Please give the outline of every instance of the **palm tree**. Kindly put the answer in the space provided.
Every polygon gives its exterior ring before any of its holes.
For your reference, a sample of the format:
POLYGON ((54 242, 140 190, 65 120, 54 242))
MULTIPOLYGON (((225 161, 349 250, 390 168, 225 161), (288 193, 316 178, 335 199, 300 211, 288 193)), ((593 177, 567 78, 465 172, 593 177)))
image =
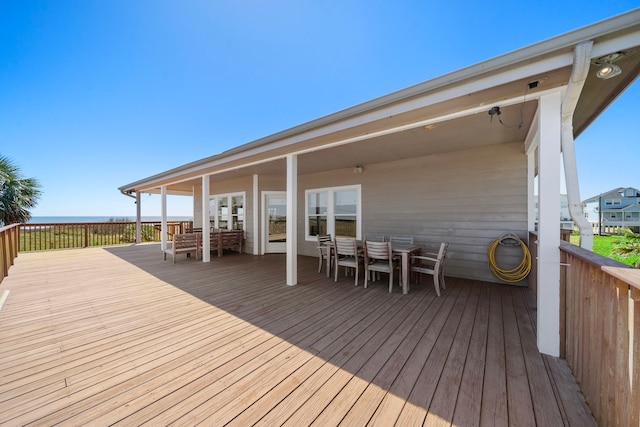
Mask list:
MULTIPOLYGON (((612 253, 620 255, 622 257, 627 257, 631 256, 640 255, 640 234, 635 233, 631 230, 627 228, 623 230, 623 236, 622 240, 616 241, 612 253)), ((635 268, 640 268, 640 258, 635 264, 635 268)))
POLYGON ((19 168, 12 163, 7 157, 0 155, 0 226, 16 223, 27 223, 31 217, 30 209, 36 206, 38 199, 42 193, 40 189, 40 183, 34 178, 22 178, 19 168))

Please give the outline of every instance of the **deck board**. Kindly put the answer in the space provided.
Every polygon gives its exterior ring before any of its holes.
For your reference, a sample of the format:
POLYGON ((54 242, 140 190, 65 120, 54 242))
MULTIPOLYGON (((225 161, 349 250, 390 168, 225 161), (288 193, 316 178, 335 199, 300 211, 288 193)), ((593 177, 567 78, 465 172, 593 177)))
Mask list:
POLYGON ((596 425, 565 361, 538 354, 535 345, 535 331, 528 296, 522 289, 448 277, 446 290, 437 298, 431 284, 414 285, 406 296, 397 288, 389 295, 384 278, 367 288, 353 286, 353 278, 340 276, 337 283, 317 271, 317 259, 300 256, 298 286, 286 286, 284 255, 257 256, 232 254, 205 263, 181 256, 175 264, 163 260, 157 244, 135 246, 21 253, 0 287, 11 291, 0 314, 0 425, 170 425, 382 425, 596 425))

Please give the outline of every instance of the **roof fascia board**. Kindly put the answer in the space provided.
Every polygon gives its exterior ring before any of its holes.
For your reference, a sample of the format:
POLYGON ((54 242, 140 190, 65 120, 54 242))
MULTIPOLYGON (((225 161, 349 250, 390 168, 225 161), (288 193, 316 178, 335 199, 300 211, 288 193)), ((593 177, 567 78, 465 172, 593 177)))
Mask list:
POLYGON ((615 52, 631 48, 637 46, 640 42, 640 30, 609 40, 606 40, 593 45, 591 54, 591 58, 596 58, 615 52))
MULTIPOLYGON (((295 151, 288 154, 295 155, 300 155, 312 152, 335 147, 363 140, 386 135, 410 129, 437 123, 470 115, 486 112, 487 106, 483 105, 452 113, 383 130, 340 140, 317 147, 308 148, 295 151)), ((137 190, 147 192, 145 188, 156 189, 161 185, 168 185, 177 184, 204 176, 211 176, 236 170, 243 167, 249 167, 285 158, 285 155, 279 155, 243 164, 241 167, 235 166, 218 170, 202 175, 190 175, 181 179, 167 183, 172 177, 170 176, 163 176, 163 178, 153 183, 149 183, 149 186, 137 190)), ((541 91, 528 95, 528 100, 530 101, 549 94, 565 90, 565 87, 560 87, 541 91)), ((524 99, 520 96, 499 101, 500 106, 504 107, 521 103, 524 99)), ((189 173, 182 170, 180 173, 175 175, 174 179, 189 173)), ((197 170, 195 169, 190 173, 197 174, 197 170)))
POLYGON ((637 26, 640 21, 640 8, 633 10, 550 39, 545 40, 493 58, 458 70, 369 101, 306 123, 255 141, 254 144, 270 138, 280 139, 285 137, 289 134, 305 130, 298 128, 316 127, 373 109, 414 96, 439 87, 474 77, 482 73, 491 72, 506 66, 529 61, 533 58, 559 51, 573 51, 573 47, 580 42, 597 38, 615 31, 621 31, 630 27, 637 26))
MULTIPOLYGON (((150 182, 178 175, 191 174, 198 170, 215 167, 231 161, 258 154, 301 141, 374 120, 421 106, 426 106, 460 93, 463 87, 468 91, 475 87, 479 90, 489 87, 484 85, 497 84, 495 79, 508 75, 511 80, 496 80, 502 83, 515 79, 515 71, 522 73, 520 78, 526 77, 526 73, 537 74, 554 68, 544 68, 551 66, 559 67, 572 63, 573 46, 583 41, 592 39, 638 25, 640 21, 640 8, 588 26, 517 50, 375 99, 240 146, 214 156, 199 160, 121 187, 120 190, 127 191, 141 185, 146 187, 150 182), (474 80, 462 86, 450 87, 471 79, 474 80), (504 67, 510 70, 493 74, 504 67), (531 62, 546 56, 552 57, 531 62), (516 64, 526 64, 519 68, 516 64), (534 72, 536 66, 541 67, 534 72), (552 56, 555 51, 558 55, 552 56), (408 100, 415 97, 419 99, 408 100)), ((619 37, 614 40, 595 45, 592 55, 598 55, 607 49, 616 50, 619 42, 619 37)), ((620 38, 632 44, 636 37, 634 33, 620 38)))
MULTIPOLYGON (((534 58, 560 51, 573 51, 573 47, 580 42, 597 38, 615 31, 621 31, 629 27, 637 26, 640 21, 640 8, 631 11, 567 33, 534 44, 458 70, 369 101, 286 130, 258 140, 248 144, 268 143, 272 139, 282 139, 292 134, 302 132, 309 128, 319 127, 355 115, 415 96, 434 89, 478 76, 484 73, 491 73, 506 66, 530 61, 534 58)), ((244 145, 228 151, 242 150, 244 145)))
MULTIPOLYGON (((179 167, 121 187, 120 190, 127 191, 141 185, 146 187, 153 182, 170 179, 181 175, 191 175, 203 169, 211 169, 246 157, 263 154, 276 149, 283 148, 310 139, 323 136, 359 125, 365 124, 416 109, 432 105, 471 93, 487 89, 499 84, 504 84, 566 66, 572 64, 572 53, 566 53, 556 57, 550 58, 518 68, 476 79, 470 80, 466 84, 446 88, 441 91, 427 94, 422 97, 374 111, 320 128, 314 129, 250 148, 246 145, 235 153, 228 152, 184 165, 179 167)), ((504 101, 500 101, 500 105, 509 105, 504 101)), ((430 121, 442 121, 441 117, 430 121)), ((467 115, 464 111, 458 116, 467 115)), ((410 127, 417 127, 417 124, 411 124, 410 127)), ((364 137, 369 138, 373 134, 368 134, 364 137)), ((539 96, 541 92, 534 95, 539 96)), ((322 149, 324 146, 315 149, 322 149)))

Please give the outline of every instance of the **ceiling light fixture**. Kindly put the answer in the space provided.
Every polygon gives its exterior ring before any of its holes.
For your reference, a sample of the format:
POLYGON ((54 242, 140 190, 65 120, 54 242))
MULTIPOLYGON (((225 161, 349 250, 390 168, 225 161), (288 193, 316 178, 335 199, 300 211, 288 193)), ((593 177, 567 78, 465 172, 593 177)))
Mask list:
POLYGON ((596 76, 601 79, 608 79, 616 76, 620 74, 622 70, 617 65, 608 63, 604 63, 597 71, 596 76))
POLYGON ((362 173, 364 171, 364 167, 360 165, 357 165, 357 166, 353 168, 353 173, 362 173))
POLYGON ((619 75, 622 71, 620 66, 613 64, 624 56, 624 52, 617 52, 610 54, 606 55, 593 60, 592 63, 598 67, 596 74, 597 77, 601 79, 608 79, 619 75))

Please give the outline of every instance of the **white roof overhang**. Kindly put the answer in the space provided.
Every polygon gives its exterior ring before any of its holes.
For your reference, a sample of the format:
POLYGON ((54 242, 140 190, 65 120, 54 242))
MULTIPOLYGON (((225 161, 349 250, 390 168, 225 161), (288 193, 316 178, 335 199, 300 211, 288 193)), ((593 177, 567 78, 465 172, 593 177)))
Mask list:
POLYGON ((200 182, 202 176, 210 175, 215 179, 223 179, 240 174, 283 174, 284 159, 287 154, 305 154, 299 158, 298 171, 302 174, 391 160, 465 149, 485 145, 525 141, 537 109, 537 99, 544 94, 566 88, 571 71, 574 46, 586 40, 593 40, 592 58, 623 50, 627 54, 619 63, 624 73, 616 79, 602 80, 590 76, 586 83, 574 117, 575 134, 582 132, 640 73, 640 8, 627 13, 416 85, 260 139, 213 156, 196 161, 120 187, 123 192, 156 192, 161 185, 167 185, 170 194, 191 194, 191 188, 200 182), (499 126, 487 113, 493 105, 501 108, 503 122, 513 125, 523 122, 521 127, 499 126), (539 82, 536 88, 529 88, 529 82, 539 82))

